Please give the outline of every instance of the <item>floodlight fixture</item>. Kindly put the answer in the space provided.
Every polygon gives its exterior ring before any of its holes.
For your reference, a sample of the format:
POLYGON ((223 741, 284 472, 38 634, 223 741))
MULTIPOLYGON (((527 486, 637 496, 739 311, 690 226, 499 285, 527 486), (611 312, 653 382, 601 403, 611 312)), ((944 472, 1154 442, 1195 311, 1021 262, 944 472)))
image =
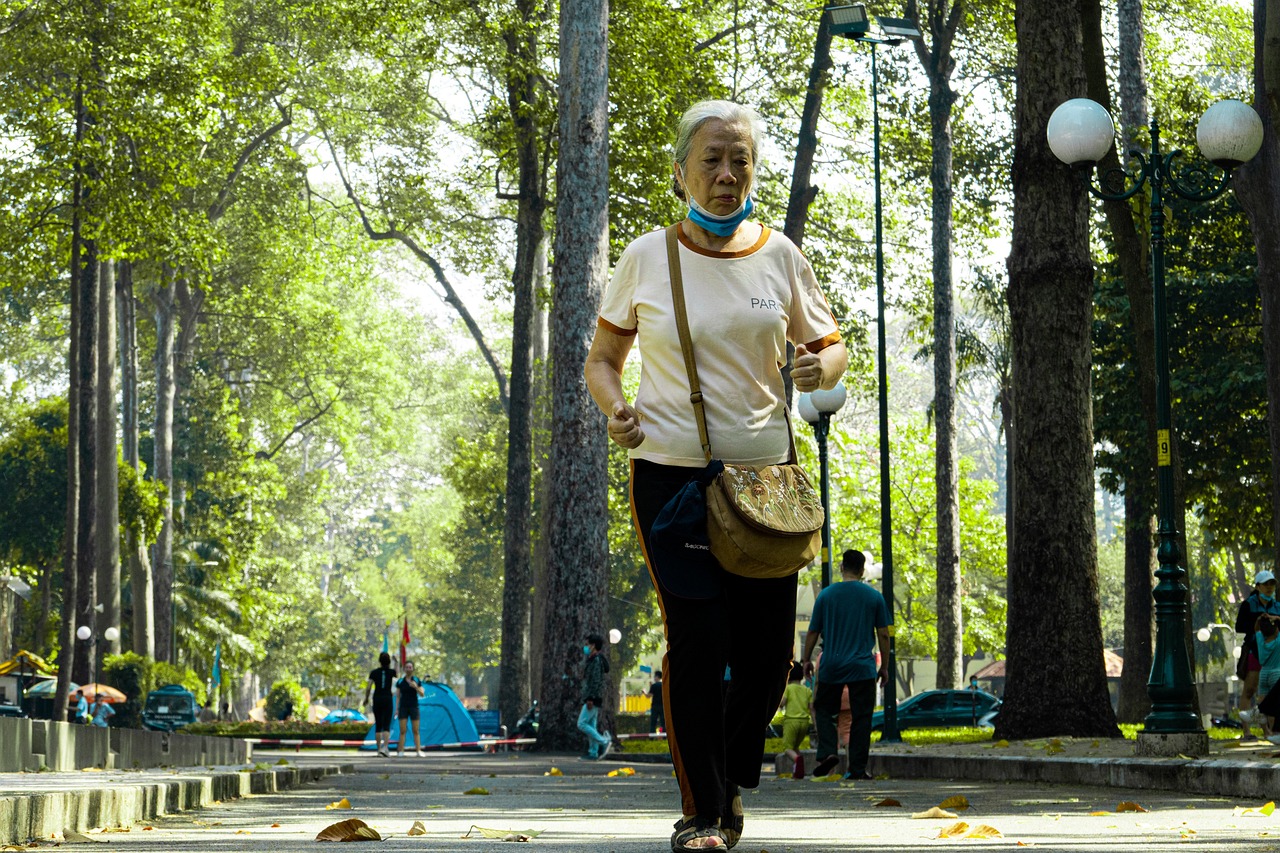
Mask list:
POLYGON ((860 4, 853 5, 829 6, 825 10, 830 16, 829 30, 832 36, 839 36, 847 38, 859 38, 867 34, 870 30, 870 22, 865 6, 860 4))
POLYGON ((881 16, 876 16, 876 20, 882 33, 888 38, 911 39, 920 39, 922 34, 916 22, 910 19, 881 16))

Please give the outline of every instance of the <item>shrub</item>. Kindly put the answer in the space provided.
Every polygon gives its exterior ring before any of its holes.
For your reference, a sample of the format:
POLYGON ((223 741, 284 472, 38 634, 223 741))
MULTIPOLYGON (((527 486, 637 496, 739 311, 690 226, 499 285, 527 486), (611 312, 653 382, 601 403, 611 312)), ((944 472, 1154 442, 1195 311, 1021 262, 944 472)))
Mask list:
POLYGON ((307 695, 301 685, 295 680, 287 678, 274 683, 267 697, 264 711, 268 720, 280 720, 291 719, 296 715, 305 715, 308 704, 307 695))
POLYGON ((193 692, 198 705, 203 706, 206 701, 206 691, 203 679, 192 670, 163 662, 155 662, 152 671, 152 681, 148 689, 154 689, 169 684, 178 684, 193 692))
POLYGON ((153 663, 150 659, 131 652, 105 656, 100 677, 102 682, 123 692, 127 698, 125 702, 114 706, 116 715, 111 722, 113 726, 132 728, 142 728, 141 714, 145 695, 148 691, 153 663))

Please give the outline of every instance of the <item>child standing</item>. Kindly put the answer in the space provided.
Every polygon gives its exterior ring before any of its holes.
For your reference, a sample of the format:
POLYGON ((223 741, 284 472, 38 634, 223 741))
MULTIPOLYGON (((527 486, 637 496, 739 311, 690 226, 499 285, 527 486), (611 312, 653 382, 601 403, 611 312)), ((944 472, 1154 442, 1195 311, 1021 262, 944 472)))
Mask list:
POLYGON ((783 741, 785 753, 794 763, 793 778, 800 779, 804 777, 804 761, 799 749, 805 737, 809 734, 811 723, 812 690, 803 684, 804 668, 800 663, 793 663, 789 675, 788 682, 784 691, 781 706, 783 710, 783 741))

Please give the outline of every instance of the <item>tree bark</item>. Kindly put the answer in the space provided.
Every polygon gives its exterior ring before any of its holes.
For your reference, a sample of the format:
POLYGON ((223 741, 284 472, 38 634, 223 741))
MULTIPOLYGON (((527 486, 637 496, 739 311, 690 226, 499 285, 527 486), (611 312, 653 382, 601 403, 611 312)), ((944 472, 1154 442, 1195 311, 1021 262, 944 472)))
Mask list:
MULTIPOLYGON (((930 81, 929 106, 931 140, 932 242, 934 365, 935 477, 936 512, 937 688, 953 689, 961 686, 964 676, 961 583, 957 429, 955 389, 956 381, 956 339, 953 292, 953 145, 950 116, 957 97, 949 82, 955 66, 951 48, 964 13, 962 1, 926 0, 924 23, 929 33, 929 42, 915 40, 916 52, 930 81)), ((915 0, 907 4, 907 17, 920 18, 915 0)))
POLYGON ((1080 6, 1044 0, 1021 0, 1016 4, 1017 80, 1013 177, 1015 222, 1008 266, 1016 429, 1012 463, 1017 497, 1008 577, 1007 688, 995 736, 1014 739, 1052 735, 1119 737, 1107 691, 1102 642, 1096 560, 1090 372, 1093 273, 1088 251, 1088 211, 1084 189, 1048 149, 1045 131, 1050 113, 1060 103, 1085 91, 1080 6))
POLYGON ((98 417, 96 441, 96 479, 97 485, 96 520, 99 539, 96 554, 96 571, 99 602, 103 609, 97 616, 95 631, 99 654, 118 654, 122 648, 119 636, 112 642, 104 639, 107 627, 121 628, 121 584, 119 538, 118 450, 116 424, 117 414, 116 379, 117 372, 116 305, 116 285, 115 262, 103 261, 100 265, 100 280, 98 314, 98 380, 97 395, 98 417))
POLYGON ((155 656, 158 661, 173 662, 173 585, 174 581, 173 548, 174 505, 173 500, 173 435, 176 380, 175 360, 176 328, 175 281, 172 268, 166 265, 162 269, 162 281, 154 293, 156 332, 155 368, 154 457, 153 479, 163 486, 161 530, 154 545, 154 590, 155 656))
POLYGON ((602 632, 608 589, 607 502, 607 446, 603 419, 587 391, 583 371, 608 270, 608 124, 607 67, 608 3, 597 0, 562 0, 560 14, 560 102, 557 216, 554 256, 555 295, 552 330, 553 374, 553 422, 548 559, 547 614, 543 668, 541 741, 550 749, 575 748, 581 741, 576 729, 577 691, 560 678, 569 662, 582 660, 578 648, 587 632, 602 632))
POLYGON ((532 510, 532 336, 535 311, 536 264, 544 235, 542 219, 547 205, 541 155, 538 100, 540 84, 535 70, 539 59, 538 29, 529 23, 542 15, 540 0, 518 0, 517 15, 520 27, 505 34, 510 69, 507 84, 508 107, 516 134, 519 196, 516 227, 517 249, 512 279, 514 297, 508 426, 506 503, 504 509, 504 568, 499 697, 500 715, 511 726, 522 715, 530 700, 529 647, 532 577, 530 526, 532 510))
MULTIPOLYGON (((121 443, 123 460, 141 474, 139 439, 137 321, 132 262, 122 260, 116 283, 121 391, 121 443)), ((154 593, 150 561, 146 546, 130 529, 125 533, 125 556, 127 561, 130 592, 130 648, 135 653, 152 659, 155 655, 154 593)))
MULTIPOLYGON (((98 528, 97 517, 98 487, 95 468, 98 421, 97 389, 98 377, 98 316, 101 282, 97 240, 83 239, 82 246, 79 340, 79 429, 78 454, 79 484, 78 523, 75 533, 77 540, 75 630, 82 626, 95 629, 98 598, 97 578, 98 528)), ((83 685, 91 681, 93 647, 77 639, 79 646, 72 672, 72 679, 83 685)))
POLYGON ((1271 461, 1272 543, 1280 543, 1280 242, 1275 238, 1280 232, 1280 140, 1277 136, 1280 113, 1280 0, 1254 0, 1254 106, 1264 123, 1263 147, 1254 159, 1237 170, 1233 179, 1233 188, 1250 221, 1257 255, 1256 279, 1260 295, 1263 345, 1268 405, 1268 418, 1271 461))
POLYGON ((818 194, 818 188, 810 183, 814 156, 818 143, 817 131, 823 97, 833 64, 830 53, 831 38, 828 15, 824 12, 821 16, 816 36, 814 52, 802 113, 793 167, 793 172, 783 232, 797 247, 802 246, 809 209, 818 194))
MULTIPOLYGON (((1154 301, 1150 276, 1148 236, 1128 201, 1103 201, 1103 205, 1129 303, 1128 321, 1133 335, 1139 407, 1147 438, 1143 452, 1147 465, 1125 478, 1126 539, 1125 550, 1125 665, 1120 685, 1119 717, 1122 722, 1140 722, 1151 707, 1146 685, 1151 670, 1154 621, 1153 589, 1156 564, 1155 540, 1152 531, 1156 502, 1155 482, 1157 433, 1154 301)), ((1143 72, 1141 16, 1141 0, 1122 0, 1121 31, 1120 77, 1122 108, 1122 136, 1132 145, 1146 128, 1146 87, 1143 72), (1137 55, 1126 55, 1123 50, 1137 51, 1137 55)), ((1110 110, 1111 102, 1102 28, 1101 4, 1096 0, 1083 0, 1082 19, 1088 96, 1110 110)), ((1104 172, 1122 166, 1114 146, 1098 166, 1104 172)))

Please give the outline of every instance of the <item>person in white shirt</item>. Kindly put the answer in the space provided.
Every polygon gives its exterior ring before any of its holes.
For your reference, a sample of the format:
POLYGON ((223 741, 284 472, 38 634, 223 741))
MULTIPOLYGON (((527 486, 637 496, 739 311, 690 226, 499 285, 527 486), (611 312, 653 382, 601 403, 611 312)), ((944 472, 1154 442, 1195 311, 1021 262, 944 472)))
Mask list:
MULTIPOLYGON (((706 467, 677 329, 664 231, 643 234, 623 251, 607 289, 585 369, 588 389, 606 417, 609 438, 630 452, 632 514, 662 609, 667 645, 663 668, 667 695, 666 726, 682 801, 682 816, 671 839, 673 852, 735 846, 743 828, 741 789, 759 785, 766 728, 782 696, 793 651, 796 578, 750 579, 715 568, 710 591, 697 599, 675 593, 667 567, 656 573, 649 545, 650 528, 662 507, 697 473, 706 467), (628 402, 621 383, 625 362, 635 342, 644 356, 636 400, 628 402), (726 665, 732 674, 722 701, 721 692, 726 665)), ((678 255, 691 338, 715 457, 726 462, 762 465, 787 462, 791 448, 784 377, 789 342, 796 347, 790 378, 799 392, 834 387, 847 369, 847 350, 810 264, 788 238, 749 219, 761 133, 759 118, 752 110, 728 101, 703 101, 692 106, 680 120, 675 146, 672 189, 690 208, 678 228, 678 255)))

